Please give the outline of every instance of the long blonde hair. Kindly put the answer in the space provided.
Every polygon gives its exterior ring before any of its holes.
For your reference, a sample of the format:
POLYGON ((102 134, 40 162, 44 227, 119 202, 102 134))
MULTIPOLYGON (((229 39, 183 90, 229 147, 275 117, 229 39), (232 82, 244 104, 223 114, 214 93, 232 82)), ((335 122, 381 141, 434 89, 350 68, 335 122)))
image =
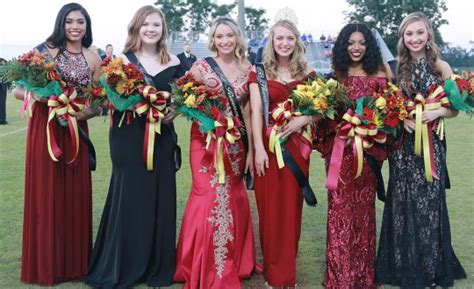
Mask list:
POLYGON ((168 49, 167 40, 168 42, 168 32, 165 15, 159 8, 149 5, 147 5, 142 7, 136 12, 128 26, 128 35, 123 53, 132 52, 137 52, 141 47, 142 43, 140 37, 140 30, 147 16, 151 14, 157 13, 161 17, 162 21, 162 32, 161 39, 157 43, 158 59, 161 64, 167 64, 171 59, 168 49))
POLYGON ((304 56, 305 50, 304 45, 300 39, 300 33, 294 23, 285 19, 283 19, 278 21, 273 25, 271 29, 268 37, 268 41, 263 53, 263 61, 266 71, 272 80, 277 78, 277 70, 279 65, 277 59, 276 53, 274 47, 273 40, 275 32, 275 27, 283 27, 288 29, 295 34, 296 39, 296 43, 295 48, 293 52, 290 57, 289 67, 289 71, 293 79, 301 78, 305 76, 307 70, 308 64, 304 56))
POLYGON ((435 36, 430 22, 426 16, 421 12, 414 12, 405 17, 400 25, 398 35, 399 33, 399 40, 397 45, 398 55, 398 68, 399 80, 407 94, 411 95, 413 92, 410 84, 412 80, 411 64, 413 60, 409 50, 404 43, 404 34, 407 26, 415 22, 422 21, 425 25, 428 35, 428 39, 425 48, 425 58, 430 69, 436 74, 438 78, 441 78, 442 73, 436 64, 440 56, 440 51, 435 42, 435 36))
POLYGON ((246 60, 246 43, 243 34, 239 28, 236 22, 230 18, 226 17, 220 17, 214 21, 211 25, 209 34, 208 45, 209 50, 214 53, 217 53, 217 48, 214 42, 214 38, 216 30, 218 25, 227 25, 233 32, 235 36, 236 42, 235 55, 241 63, 246 60))

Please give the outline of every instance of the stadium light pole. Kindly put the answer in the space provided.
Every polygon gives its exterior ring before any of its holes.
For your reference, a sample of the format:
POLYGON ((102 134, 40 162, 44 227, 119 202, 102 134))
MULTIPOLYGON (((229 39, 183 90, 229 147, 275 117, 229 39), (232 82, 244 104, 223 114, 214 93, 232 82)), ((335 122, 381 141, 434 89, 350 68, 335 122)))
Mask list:
POLYGON ((238 23, 239 27, 244 34, 245 32, 245 7, 244 0, 236 0, 238 5, 238 23))

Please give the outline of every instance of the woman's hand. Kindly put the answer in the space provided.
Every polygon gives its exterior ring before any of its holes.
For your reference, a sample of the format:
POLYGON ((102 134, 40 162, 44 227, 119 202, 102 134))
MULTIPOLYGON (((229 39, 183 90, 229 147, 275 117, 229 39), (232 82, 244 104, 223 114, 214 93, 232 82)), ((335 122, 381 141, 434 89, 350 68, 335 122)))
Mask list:
POLYGON ((443 107, 440 108, 432 110, 427 110, 423 111, 422 116, 422 120, 424 123, 428 123, 436 120, 441 117, 442 117, 447 113, 447 109, 443 107))
POLYGON ((254 167, 253 156, 252 152, 249 151, 247 154, 245 168, 244 172, 246 175, 249 171, 252 176, 253 176, 254 172, 254 167))
POLYGON ((166 112, 165 117, 163 120, 164 123, 171 123, 177 115, 175 109, 172 107, 168 107, 166 112))
POLYGON ((264 149, 259 149, 255 151, 255 170, 257 174, 257 176, 264 176, 265 174, 265 169, 268 169, 269 167, 269 159, 267 153, 264 149))
POLYGON ((292 133, 301 131, 302 126, 308 125, 311 121, 313 119, 309 116, 298 116, 296 117, 292 117, 288 123, 283 127, 280 133, 280 138, 284 138, 289 137, 292 133))
POLYGON ((415 121, 414 119, 408 119, 408 118, 404 120, 404 128, 407 132, 411 133, 415 130, 416 126, 415 121))

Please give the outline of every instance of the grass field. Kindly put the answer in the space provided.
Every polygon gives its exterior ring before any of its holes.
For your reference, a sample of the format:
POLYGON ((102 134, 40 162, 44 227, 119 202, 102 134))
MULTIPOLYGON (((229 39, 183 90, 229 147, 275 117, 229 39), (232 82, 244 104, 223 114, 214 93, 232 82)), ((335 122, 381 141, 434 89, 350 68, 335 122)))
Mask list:
MULTIPOLYGON (((22 284, 19 280, 20 270, 23 200, 24 161, 27 120, 20 117, 20 102, 9 96, 7 103, 7 117, 9 124, 0 128, 0 288, 41 288, 36 286, 22 284)), ((448 165, 453 188, 448 192, 448 205, 450 217, 453 246, 468 275, 468 279, 456 282, 454 288, 470 289, 474 287, 474 282, 471 278, 474 274, 474 217, 474 181, 472 177, 474 170, 474 121, 464 116, 447 121, 448 151, 448 165)), ((324 188, 325 179, 322 160, 315 152, 312 158, 310 180, 320 202, 316 208, 304 207, 303 225, 297 269, 299 288, 320 288, 325 266, 325 245, 327 200, 324 188)), ((93 173, 93 215, 94 233, 99 223, 107 192, 111 169, 108 144, 108 118, 100 117, 89 121, 91 138, 95 145, 98 159, 97 171, 93 173)), ((189 124, 181 119, 175 121, 180 144, 183 149, 183 166, 177 176, 178 182, 178 228, 189 191, 191 178, 188 164, 189 124)), ((251 280, 244 283, 244 288, 264 288, 262 275, 254 275, 251 280)), ((54 286, 58 288, 88 288, 83 283, 67 283, 54 286)), ((383 204, 377 201, 377 228, 380 228, 383 204)), ((249 192, 252 207, 255 213, 253 193, 249 192)), ((180 283, 167 288, 181 288, 180 283)), ((387 175, 387 165, 384 165, 384 174, 387 175)), ((254 214, 254 225, 258 221, 254 214)), ((388 285, 381 288, 393 288, 388 285)), ((142 285, 137 288, 147 288, 142 285)))

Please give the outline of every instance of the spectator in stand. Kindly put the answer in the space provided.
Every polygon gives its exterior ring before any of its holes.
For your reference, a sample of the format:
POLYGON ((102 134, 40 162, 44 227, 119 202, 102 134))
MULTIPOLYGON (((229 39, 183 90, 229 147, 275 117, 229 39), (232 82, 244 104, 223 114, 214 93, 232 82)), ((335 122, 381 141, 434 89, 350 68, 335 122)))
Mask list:
POLYGON ((101 55, 102 60, 103 60, 108 57, 113 58, 111 59, 116 58, 116 55, 113 54, 113 51, 114 49, 112 44, 107 44, 105 48, 105 53, 102 57, 101 55))
POLYGON ((182 70, 184 71, 188 71, 192 66, 197 59, 195 55, 192 53, 191 52, 191 47, 190 43, 186 42, 184 45, 184 51, 181 53, 177 55, 177 56, 181 63, 182 70))

